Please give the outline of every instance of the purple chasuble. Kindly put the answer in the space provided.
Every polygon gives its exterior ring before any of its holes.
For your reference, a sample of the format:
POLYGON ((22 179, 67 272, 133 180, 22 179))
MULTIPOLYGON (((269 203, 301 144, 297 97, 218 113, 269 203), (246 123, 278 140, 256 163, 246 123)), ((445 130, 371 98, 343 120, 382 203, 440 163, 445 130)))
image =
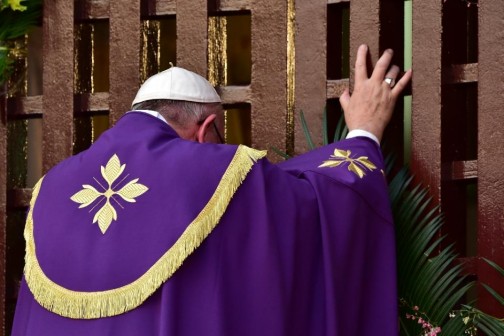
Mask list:
POLYGON ((204 144, 183 140, 163 121, 141 112, 133 112, 125 115, 87 150, 64 161, 49 171, 35 189, 27 224, 27 263, 18 299, 12 335, 77 335, 175 335, 179 336, 216 335, 317 335, 398 335, 394 231, 380 149, 374 142, 364 138, 349 139, 321 148, 278 165, 269 163, 260 152, 241 146, 204 144))

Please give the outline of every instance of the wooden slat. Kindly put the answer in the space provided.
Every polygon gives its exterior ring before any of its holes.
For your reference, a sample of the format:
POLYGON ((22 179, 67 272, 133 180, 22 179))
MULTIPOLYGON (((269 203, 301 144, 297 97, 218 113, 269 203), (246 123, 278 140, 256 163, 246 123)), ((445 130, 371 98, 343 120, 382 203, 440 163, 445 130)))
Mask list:
POLYGON ((429 190, 436 204, 440 204, 441 198, 440 188, 441 176, 441 47, 442 21, 442 1, 431 2, 427 1, 413 1, 413 8, 413 56, 413 66, 415 73, 415 77, 412 87, 413 94, 412 103, 412 154, 411 163, 413 172, 417 177, 429 190))
POLYGON ((357 48, 362 44, 366 44, 369 48, 373 63, 377 60, 379 55, 380 27, 380 0, 352 0, 350 8, 350 58, 351 76, 350 87, 353 88, 354 68, 357 48))
POLYGON ((80 112, 101 112, 109 110, 109 92, 98 92, 91 94, 83 94, 78 97, 79 103, 81 110, 80 112))
POLYGON ((197 73, 205 77, 207 76, 207 43, 208 29, 207 0, 195 0, 191 1, 183 0, 177 0, 177 17, 176 21, 177 37, 177 65, 197 73))
MULTIPOLYGON (((478 228, 478 255, 491 260, 504 267, 504 214, 503 210, 504 196, 504 134, 502 128, 504 121, 504 115, 501 110, 504 105, 504 63, 502 59, 504 52, 504 39, 502 34, 504 27, 502 4, 502 0, 488 0, 479 2, 479 55, 478 64, 479 68, 478 91, 478 228)), ((504 282, 501 275, 483 262, 480 262, 478 272, 480 282, 488 285, 500 293, 504 293, 504 282)), ((495 316, 504 316, 504 308, 483 289, 480 293, 478 302, 489 313, 495 316)))
MULTIPOLYGON (((28 116, 43 116, 43 96, 32 96, 16 98, 9 98, 9 116, 17 117, 28 116)), ((81 108, 81 112, 99 112, 108 111, 109 107, 109 92, 98 92, 91 94, 83 94, 75 97, 76 104, 81 108)))
POLYGON ((42 94, 37 96, 26 96, 21 98, 20 101, 20 106, 15 110, 17 115, 18 114, 41 115, 43 110, 43 98, 42 94))
POLYGON ((218 6, 217 10, 223 12, 230 12, 237 11, 250 10, 250 5, 251 1, 249 0, 221 0, 219 1, 218 2, 218 6))
POLYGON ((78 8, 77 13, 79 19, 109 19, 109 0, 86 0, 88 1, 83 1, 77 2, 80 4, 80 8, 78 8))
MULTIPOLYGON (((295 103, 296 111, 302 110, 306 119, 314 140, 317 145, 322 145, 322 121, 323 110, 326 104, 326 90, 327 86, 326 79, 327 78, 326 71, 327 27, 326 23, 327 17, 327 0, 314 0, 312 1, 296 1, 296 30, 295 41, 296 45, 295 66, 296 81, 295 84, 295 93, 296 99, 295 103)), ((308 145, 305 139, 301 123, 297 122, 299 117, 295 114, 295 149, 296 153, 301 153, 308 150, 308 145)))
POLYGON ((454 180, 465 180, 476 179, 478 176, 478 160, 471 160, 469 161, 455 161, 447 165, 447 168, 443 174, 443 179, 454 180))
POLYGON ((471 63, 469 64, 456 64, 449 67, 443 69, 443 84, 467 83, 474 82, 478 82, 478 63, 471 63))
POLYGON ((223 86, 221 87, 217 87, 218 92, 221 97, 223 104, 233 104, 246 103, 250 103, 251 99, 251 90, 250 86, 223 86))
MULTIPOLYGON (((81 5, 77 12, 79 20, 92 19, 109 19, 109 12, 110 0, 89 0, 80 2, 81 5)), ((151 0, 146 3, 148 15, 155 16, 160 16, 177 15, 177 0, 151 0)), ((216 10, 220 12, 225 12, 250 11, 250 0, 223 0, 218 1, 216 10)), ((347 2, 350 0, 330 0, 329 3, 347 2)))
POLYGON ((252 72, 251 84, 252 90, 251 118, 252 122, 252 146, 256 148, 269 148, 273 146, 285 151, 286 145, 286 133, 287 91, 286 87, 287 79, 287 31, 286 24, 287 2, 266 2, 258 0, 252 0, 251 5, 251 29, 252 39, 251 44, 252 72))
POLYGON ((110 109, 110 126, 125 112, 128 111, 139 87, 139 62, 140 55, 139 51, 140 41, 140 0, 131 0, 126 2, 118 1, 114 1, 110 2, 110 73, 109 105, 110 109))
MULTIPOLYGON (((149 6, 148 11, 150 15, 162 16, 167 15, 173 15, 177 14, 177 0, 151 0, 148 5, 149 6)), ((229 12, 246 11, 250 10, 250 0, 221 0, 217 2, 217 6, 216 10, 220 12, 229 12)))
POLYGON ((10 118, 39 116, 42 115, 43 107, 43 96, 39 95, 40 96, 34 96, 12 97, 7 99, 7 107, 9 115, 7 116, 10 118))
MULTIPOLYGON (((217 11, 222 12, 227 12, 246 11, 250 10, 250 0, 221 0, 217 2, 217 11)), ((172 15, 176 14, 176 10, 177 6, 176 4, 176 0, 156 0, 155 3, 155 9, 153 14, 158 15, 172 15)))
POLYGON ((33 96, 13 97, 8 99, 8 103, 9 117, 20 117, 24 116, 25 118, 29 117, 33 117, 42 116, 43 112, 43 98, 42 94, 37 96, 33 96))
POLYGON ((72 155, 73 137, 73 80, 74 70, 73 66, 74 32, 74 2, 62 0, 44 2, 43 33, 43 70, 44 74, 43 79, 44 96, 43 101, 43 171, 45 172, 57 163, 72 155))
POLYGON ((335 80, 327 80, 326 85, 326 98, 329 99, 335 99, 340 97, 346 88, 347 89, 349 86, 349 80, 350 79, 346 78, 345 79, 335 80))
POLYGON ((154 3, 152 11, 149 11, 150 13, 151 14, 160 16, 165 15, 175 15, 176 13, 176 0, 157 0, 151 2, 155 2, 154 3))
POLYGON ((328 0, 327 3, 330 4, 334 4, 343 3, 350 2, 350 0, 328 0))

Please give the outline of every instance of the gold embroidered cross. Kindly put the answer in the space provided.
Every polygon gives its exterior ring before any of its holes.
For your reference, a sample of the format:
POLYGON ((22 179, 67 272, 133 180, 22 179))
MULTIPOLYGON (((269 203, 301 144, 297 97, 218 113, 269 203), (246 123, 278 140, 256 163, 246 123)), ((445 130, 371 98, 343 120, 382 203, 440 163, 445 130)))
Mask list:
POLYGON ((366 169, 371 171, 377 168, 366 156, 362 156, 357 158, 350 158, 351 152, 350 150, 346 150, 334 149, 334 155, 331 155, 329 160, 324 161, 318 168, 329 167, 336 167, 345 162, 349 162, 348 170, 356 174, 361 178, 365 175, 365 171, 366 169))
POLYGON ((118 155, 114 154, 109 160, 105 167, 101 165, 101 173, 108 185, 107 189, 95 178, 93 178, 96 182, 104 191, 100 192, 92 186, 87 184, 82 185, 83 189, 71 196, 71 200, 80 204, 79 208, 87 207, 100 197, 99 201, 90 211, 90 212, 105 200, 105 204, 97 211, 93 219, 93 223, 97 223, 102 233, 104 234, 113 220, 117 220, 117 213, 110 201, 112 198, 122 209, 123 207, 117 199, 116 195, 120 196, 124 201, 132 203, 136 202, 135 198, 145 193, 148 189, 145 185, 138 183, 138 178, 132 180, 127 183, 120 189, 116 190, 119 185, 130 175, 128 174, 114 186, 112 185, 116 180, 125 170, 126 164, 121 165, 118 155))

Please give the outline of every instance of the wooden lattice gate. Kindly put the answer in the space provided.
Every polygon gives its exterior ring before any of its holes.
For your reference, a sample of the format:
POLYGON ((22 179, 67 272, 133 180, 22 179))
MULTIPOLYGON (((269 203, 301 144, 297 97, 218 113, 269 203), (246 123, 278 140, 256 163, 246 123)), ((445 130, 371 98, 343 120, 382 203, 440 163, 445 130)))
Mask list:
MULTIPOLYGON (((318 143, 322 140, 321 113, 326 105, 333 121, 340 112, 337 98, 350 83, 350 70, 358 44, 367 43, 375 60, 382 50, 391 47, 396 50, 395 62, 402 66, 411 61, 402 57, 405 38, 405 16, 412 5, 413 69, 411 131, 411 165, 418 179, 428 186, 434 199, 441 203, 446 214, 447 230, 467 264, 467 272, 504 294, 504 282, 480 259, 484 256, 504 266, 504 140, 502 107, 504 103, 504 11, 502 0, 480 0, 477 6, 473 0, 420 1, 364 0, 259 1, 255 0, 183 0, 117 1, 97 0, 79 1, 54 0, 45 2, 42 32, 42 74, 31 76, 31 83, 43 77, 43 92, 29 87, 25 78, 26 59, 20 58, 9 85, 23 83, 14 95, 0 97, 0 319, 3 335, 8 334, 21 275, 23 247, 22 239, 23 219, 34 180, 56 163, 86 147, 102 129, 112 125, 129 106, 140 83, 148 76, 167 67, 170 61, 209 77, 216 84, 229 111, 227 127, 228 139, 234 131, 233 117, 243 124, 241 141, 258 148, 278 147, 291 153, 307 150, 300 126, 296 121, 297 111, 303 110, 318 143), (235 58, 237 48, 243 52, 235 58)), ((409 138, 409 123, 404 121, 401 102, 387 135, 396 152, 401 154, 409 138)), ((480 305, 489 313, 504 315, 488 294, 479 291, 480 305)))

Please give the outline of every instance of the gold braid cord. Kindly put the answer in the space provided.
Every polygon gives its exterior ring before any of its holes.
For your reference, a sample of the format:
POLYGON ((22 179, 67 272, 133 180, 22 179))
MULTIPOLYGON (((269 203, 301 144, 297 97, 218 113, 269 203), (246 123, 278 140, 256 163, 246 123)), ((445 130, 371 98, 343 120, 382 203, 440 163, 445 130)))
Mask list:
POLYGON ((252 168, 255 162, 266 155, 266 151, 259 151, 240 145, 211 198, 195 219, 188 226, 171 248, 149 269, 141 276, 130 284, 110 290, 95 292, 82 292, 69 290, 55 283, 45 275, 39 264, 36 254, 36 247, 33 235, 33 209, 42 183, 43 177, 34 188, 24 234, 26 242, 25 268, 24 273, 28 285, 37 302, 50 311, 62 316, 77 319, 91 319, 118 315, 134 309, 140 305, 166 281, 171 277, 189 255, 198 248, 203 241, 217 225, 233 196, 252 168))

